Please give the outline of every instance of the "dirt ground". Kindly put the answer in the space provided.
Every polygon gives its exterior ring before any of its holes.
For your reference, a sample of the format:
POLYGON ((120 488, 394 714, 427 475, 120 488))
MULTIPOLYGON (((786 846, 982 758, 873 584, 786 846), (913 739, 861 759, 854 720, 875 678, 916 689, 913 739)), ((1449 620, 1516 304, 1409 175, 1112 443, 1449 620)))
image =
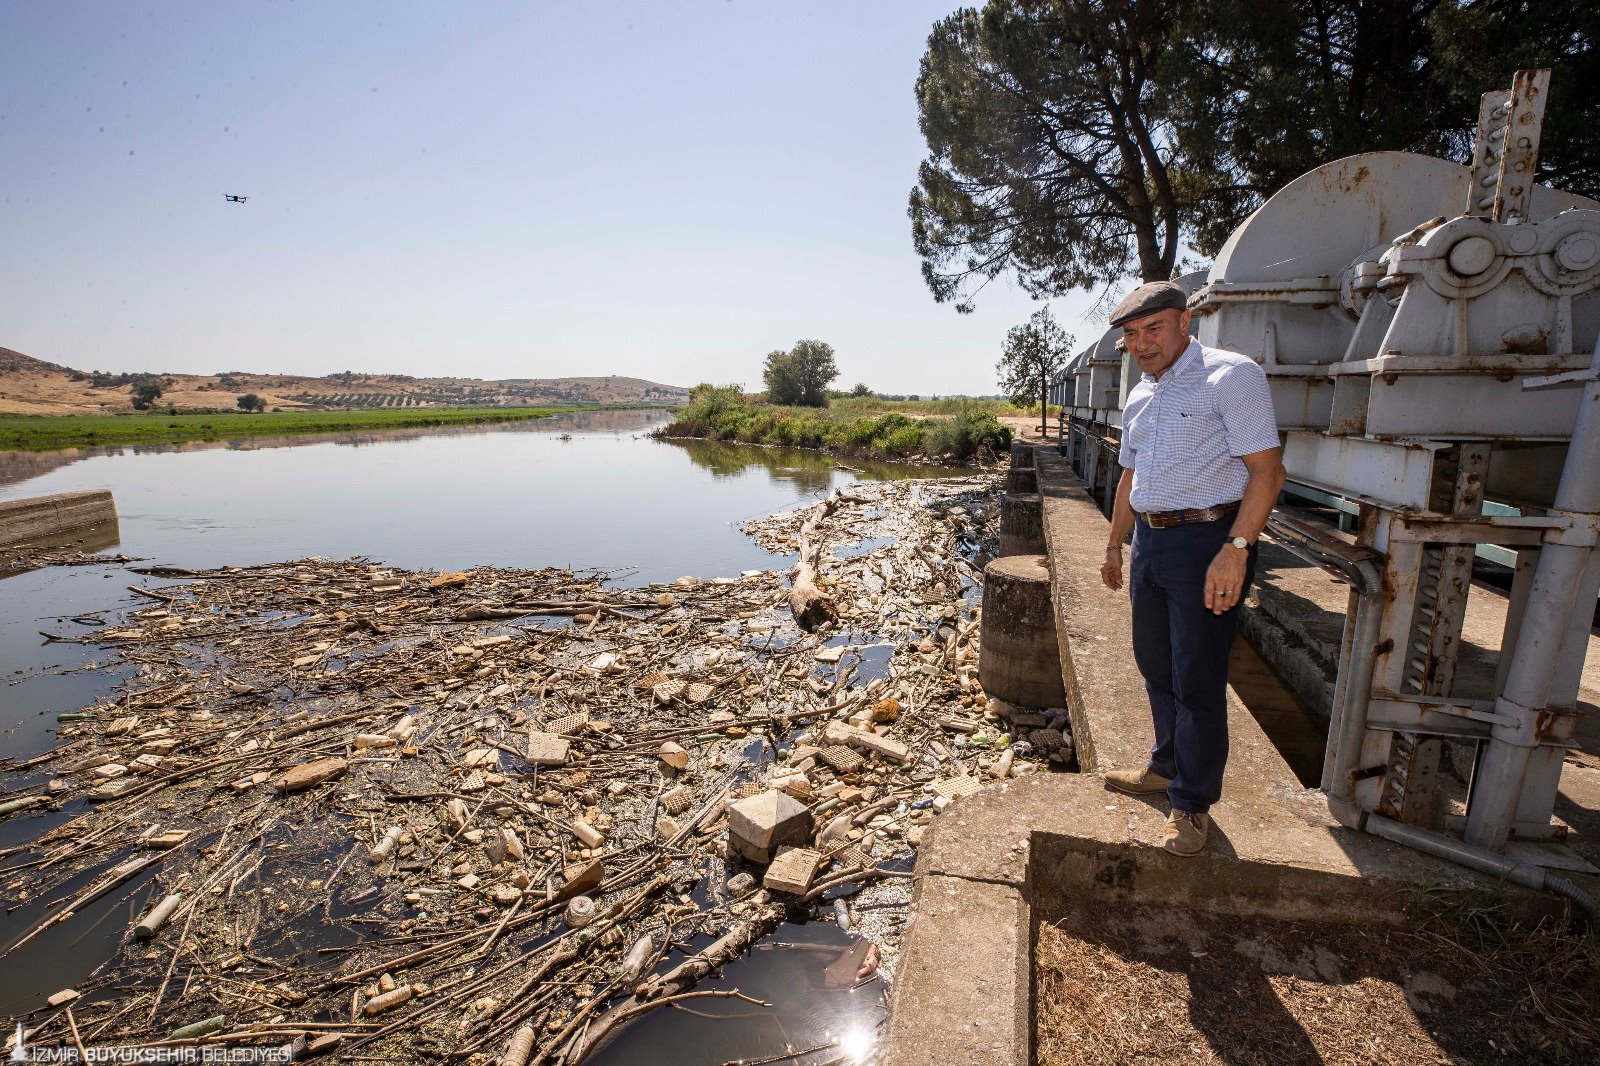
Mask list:
POLYGON ((1417 928, 1405 931, 1220 917, 1152 907, 1109 908, 1088 904, 1039 924, 1036 945, 1036 1039, 1040 1066, 1155 1063, 1202 1064, 1366 1064, 1595 1063, 1600 1057, 1600 951, 1593 935, 1571 934, 1551 922, 1536 928, 1520 927, 1496 912, 1440 904, 1417 928))
MULTIPOLYGON (((688 394, 682 388, 626 377, 573 377, 492 381, 452 377, 420 378, 382 373, 336 374, 321 377, 240 372, 200 375, 154 371, 169 380, 158 404, 162 410, 172 407, 182 411, 232 409, 239 395, 252 392, 261 396, 270 408, 287 410, 361 407, 540 405, 575 403, 618 404, 682 403, 688 394)), ((98 388, 71 368, 0 347, 0 415, 64 415, 111 414, 132 411, 130 385, 98 388)))

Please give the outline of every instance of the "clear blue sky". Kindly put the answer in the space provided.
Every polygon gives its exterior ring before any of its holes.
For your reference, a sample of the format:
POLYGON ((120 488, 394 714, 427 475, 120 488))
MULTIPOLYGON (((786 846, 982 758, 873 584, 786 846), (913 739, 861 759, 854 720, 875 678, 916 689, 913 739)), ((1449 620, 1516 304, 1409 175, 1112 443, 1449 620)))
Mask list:
MULTIPOLYGON (((0 347, 88 369, 211 372, 232 369, 319 374, 347 369, 492 377, 622 373, 685 386, 704 379, 758 384, 761 356, 810 336, 836 346, 844 386, 860 379, 883 391, 990 393, 1003 334, 1036 306, 1011 285, 991 284, 968 317, 930 299, 911 247, 905 203, 923 153, 912 86, 930 26, 954 7, 949 0, 796 4, 717 0, 676 3, 76 2, 0 0, 0 347)), ((1088 296, 1054 301, 1057 317, 1084 342, 1095 331, 1081 320, 1088 296)))

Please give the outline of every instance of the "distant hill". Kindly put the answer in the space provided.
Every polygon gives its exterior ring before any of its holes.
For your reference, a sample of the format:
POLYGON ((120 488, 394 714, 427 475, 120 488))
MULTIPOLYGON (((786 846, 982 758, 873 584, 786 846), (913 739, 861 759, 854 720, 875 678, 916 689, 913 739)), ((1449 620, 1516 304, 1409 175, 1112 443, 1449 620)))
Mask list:
MULTIPOLYGON (((489 406, 539 406, 577 404, 678 406, 688 401, 687 389, 631 377, 607 376, 489 380, 454 377, 415 377, 407 375, 342 373, 316 377, 232 371, 210 375, 157 374, 165 388, 158 405, 187 411, 234 407, 238 397, 251 392, 262 396, 271 410, 315 410, 489 406)), ((0 414, 86 414, 131 410, 131 376, 90 373, 40 360, 0 347, 0 414)))
POLYGON ((34 358, 4 347, 0 347, 0 373, 41 373, 52 372, 69 373, 69 368, 34 358))

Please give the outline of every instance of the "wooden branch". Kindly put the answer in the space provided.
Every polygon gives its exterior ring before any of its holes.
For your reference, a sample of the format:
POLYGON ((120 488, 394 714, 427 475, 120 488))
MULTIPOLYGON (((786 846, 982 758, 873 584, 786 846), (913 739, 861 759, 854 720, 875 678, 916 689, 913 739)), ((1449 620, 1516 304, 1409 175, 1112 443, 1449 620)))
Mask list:
POLYGON ((595 1021, 567 1057, 563 1066, 576 1066, 594 1050, 616 1026, 625 1021, 663 1005, 699 998, 736 998, 760 1007, 770 1008, 772 1004, 749 996, 737 990, 719 990, 713 991, 689 992, 668 996, 642 1003, 623 1004, 595 1021))
POLYGON ((730 931, 665 974, 651 977, 638 986, 635 994, 641 999, 648 1000, 677 994, 691 988, 698 980, 744 953, 751 945, 778 925, 784 914, 784 907, 769 905, 758 910, 749 918, 735 925, 730 931))
POLYGON ((836 489, 827 499, 815 506, 799 532, 799 561, 789 596, 791 608, 798 624, 807 631, 815 630, 822 623, 835 621, 838 616, 837 608, 832 599, 818 588, 817 581, 822 545, 819 531, 821 524, 836 507, 840 494, 836 489))

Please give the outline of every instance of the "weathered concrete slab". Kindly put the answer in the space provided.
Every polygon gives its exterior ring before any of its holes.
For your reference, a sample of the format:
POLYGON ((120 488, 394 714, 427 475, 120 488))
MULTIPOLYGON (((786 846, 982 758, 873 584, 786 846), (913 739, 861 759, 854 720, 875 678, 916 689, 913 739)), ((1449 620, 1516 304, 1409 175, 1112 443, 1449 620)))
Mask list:
POLYGON ((109 524, 115 526, 118 520, 112 494, 109 490, 85 490, 10 501, 0 504, 0 547, 54 539, 76 531, 109 524))
POLYGON ((931 1063, 969 1066, 1026 1066, 1031 1060, 1031 922, 1021 892, 1015 887, 940 876, 925 876, 916 883, 913 905, 914 919, 906 930, 890 1008, 890 1031, 882 1066, 926 1066, 931 1063))

